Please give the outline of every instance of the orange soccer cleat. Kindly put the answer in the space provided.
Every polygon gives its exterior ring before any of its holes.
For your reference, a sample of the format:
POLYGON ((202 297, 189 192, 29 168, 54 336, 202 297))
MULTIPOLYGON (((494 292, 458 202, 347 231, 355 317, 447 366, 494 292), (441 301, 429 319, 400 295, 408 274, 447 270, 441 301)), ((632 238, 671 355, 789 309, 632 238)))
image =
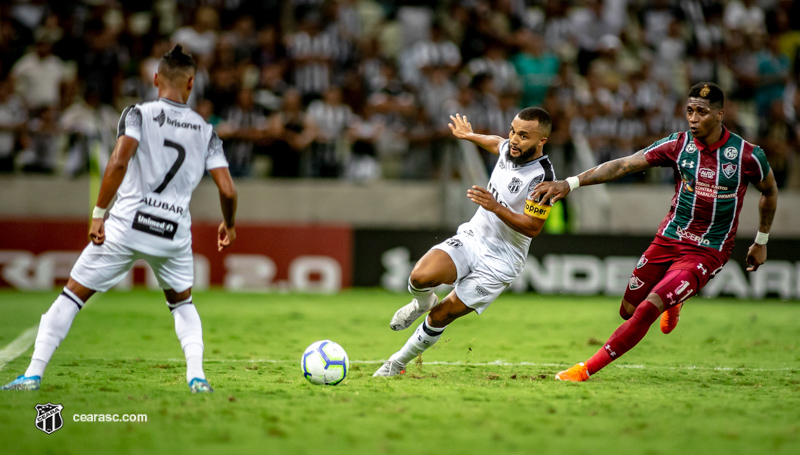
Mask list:
POLYGON ((661 333, 668 334, 674 330, 678 323, 680 318, 680 313, 683 303, 680 303, 668 309, 661 315, 660 325, 661 333))
POLYGON ((590 377, 587 367, 583 362, 581 362, 566 370, 560 372, 556 374, 555 378, 561 381, 580 382, 588 380, 590 377))

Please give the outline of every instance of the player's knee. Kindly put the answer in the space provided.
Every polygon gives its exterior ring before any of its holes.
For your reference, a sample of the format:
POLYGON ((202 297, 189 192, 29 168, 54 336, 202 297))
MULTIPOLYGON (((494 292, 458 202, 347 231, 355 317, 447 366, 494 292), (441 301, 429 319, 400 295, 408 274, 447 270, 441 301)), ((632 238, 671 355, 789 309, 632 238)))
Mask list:
POLYGON ((415 267, 412 271, 409 279, 411 286, 417 289, 424 289, 433 287, 442 284, 437 282, 437 277, 427 269, 422 267, 415 267))
POLYGON ((622 319, 627 320, 632 316, 635 311, 635 307, 634 306, 629 304, 625 301, 623 300, 620 307, 619 312, 620 315, 622 319))
POLYGON ((652 303, 661 313, 665 310, 664 302, 660 296, 656 293, 650 293, 646 299, 645 301, 652 303))

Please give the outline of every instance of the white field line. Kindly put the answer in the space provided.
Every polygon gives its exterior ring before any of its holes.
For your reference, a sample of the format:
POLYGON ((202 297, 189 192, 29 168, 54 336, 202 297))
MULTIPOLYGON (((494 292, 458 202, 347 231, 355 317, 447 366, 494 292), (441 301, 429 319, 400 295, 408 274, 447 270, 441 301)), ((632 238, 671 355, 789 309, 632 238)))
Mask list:
POLYGON ((0 372, 4 369, 6 365, 28 350, 33 343, 36 337, 38 329, 38 324, 26 330, 14 340, 0 351, 0 372))
MULTIPOLYGON (((763 372, 776 371, 792 371, 799 368, 759 368, 711 366, 697 366, 693 365, 677 366, 630 364, 610 364, 614 367, 625 369, 683 370, 735 371, 763 372)), ((572 366, 572 364, 556 363, 512 362, 508 362, 501 360, 490 362, 470 362, 458 361, 454 362, 436 361, 425 361, 422 365, 467 366, 499 366, 522 367, 565 367, 572 366)), ((300 364, 300 360, 252 359, 204 359, 208 363, 247 363, 300 364)), ((350 360, 350 364, 382 364, 386 360, 350 360)), ((167 359, 151 360, 143 359, 140 361, 153 362, 185 362, 185 359, 171 358, 167 359)), ((86 360, 107 360, 105 359, 82 359, 86 360)))

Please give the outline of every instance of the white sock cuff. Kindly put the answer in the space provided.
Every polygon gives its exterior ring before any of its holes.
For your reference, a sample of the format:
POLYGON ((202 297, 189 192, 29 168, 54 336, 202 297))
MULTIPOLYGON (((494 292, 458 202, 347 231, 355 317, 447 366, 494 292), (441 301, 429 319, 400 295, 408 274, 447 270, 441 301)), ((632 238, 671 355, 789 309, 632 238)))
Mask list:
POLYGON ((77 306, 79 310, 84 306, 85 302, 80 299, 77 295, 66 287, 64 287, 61 294, 73 302, 77 306))
POLYGON ((430 326, 427 322, 427 317, 422 324, 422 330, 429 336, 435 337, 441 335, 446 328, 446 326, 441 328, 435 327, 430 326))
POLYGON ((184 305, 190 304, 194 303, 193 302, 191 294, 187 299, 173 303, 171 303, 167 301, 166 304, 170 311, 174 311, 177 308, 184 305))
POLYGON ((417 288, 413 286, 409 276, 408 285, 408 290, 413 294, 425 294, 431 292, 433 288, 417 288))

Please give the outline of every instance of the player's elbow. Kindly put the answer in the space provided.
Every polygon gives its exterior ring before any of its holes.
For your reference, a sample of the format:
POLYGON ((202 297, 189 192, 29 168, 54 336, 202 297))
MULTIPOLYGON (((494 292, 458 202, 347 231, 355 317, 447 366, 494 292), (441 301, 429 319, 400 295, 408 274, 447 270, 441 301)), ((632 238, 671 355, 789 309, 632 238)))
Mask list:
POLYGON ((233 201, 237 200, 238 194, 236 188, 232 185, 224 186, 219 188, 220 199, 223 199, 233 201))

